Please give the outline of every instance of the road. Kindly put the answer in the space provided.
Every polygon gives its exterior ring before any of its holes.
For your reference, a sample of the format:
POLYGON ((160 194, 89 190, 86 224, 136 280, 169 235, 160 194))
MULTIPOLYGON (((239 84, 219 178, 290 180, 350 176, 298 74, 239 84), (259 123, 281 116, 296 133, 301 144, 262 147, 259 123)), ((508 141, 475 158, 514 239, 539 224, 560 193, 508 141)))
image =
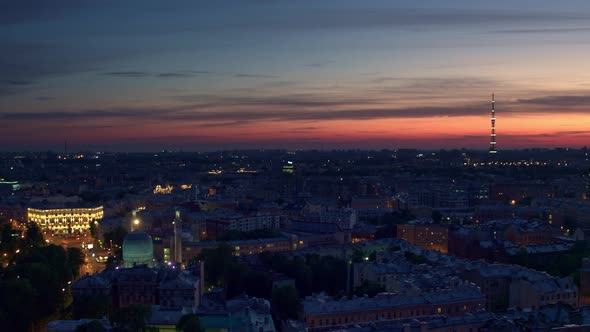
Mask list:
POLYGON ((81 267, 80 276, 101 272, 105 267, 106 258, 111 253, 107 250, 101 249, 96 246, 93 248, 88 248, 88 244, 93 244, 93 239, 88 235, 87 236, 69 237, 49 236, 45 238, 49 240, 49 243, 53 243, 57 245, 60 245, 65 248, 80 248, 85 253, 86 259, 86 264, 81 267))

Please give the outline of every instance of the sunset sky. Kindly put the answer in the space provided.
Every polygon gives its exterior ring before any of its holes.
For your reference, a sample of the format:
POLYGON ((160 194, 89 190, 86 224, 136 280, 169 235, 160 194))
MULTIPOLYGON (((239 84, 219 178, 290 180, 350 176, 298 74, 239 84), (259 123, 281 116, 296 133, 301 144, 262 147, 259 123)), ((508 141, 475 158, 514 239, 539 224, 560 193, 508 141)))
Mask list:
POLYGON ((224 148, 488 148, 491 92, 496 94, 498 149, 530 147, 583 146, 590 142, 590 0, 473 1, 318 0, 166 1, 112 1, 48 0, 0 1, 0 150, 32 150, 61 149, 65 140, 75 149, 154 151, 164 149, 205 150, 224 148))

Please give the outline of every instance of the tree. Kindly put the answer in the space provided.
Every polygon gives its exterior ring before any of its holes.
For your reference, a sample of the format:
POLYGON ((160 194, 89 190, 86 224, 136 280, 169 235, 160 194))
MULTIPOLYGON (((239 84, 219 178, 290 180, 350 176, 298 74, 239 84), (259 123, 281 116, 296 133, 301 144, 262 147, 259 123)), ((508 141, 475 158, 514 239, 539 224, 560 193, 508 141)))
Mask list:
POLYGON ((207 284, 217 286, 223 286, 226 279, 227 272, 232 264, 232 256, 233 250, 229 245, 222 243, 217 248, 211 249, 204 249, 196 260, 203 261, 206 267, 205 272, 205 277, 207 284))
POLYGON ((331 256, 320 256, 316 254, 306 256, 306 261, 313 273, 313 290, 317 292, 324 291, 330 295, 335 295, 345 290, 346 288, 347 263, 345 260, 331 256))
POLYGON ((110 244, 112 240, 113 245, 118 247, 122 246, 124 240, 128 233, 126 229, 122 226, 118 226, 111 231, 107 232, 104 233, 103 236, 105 240, 105 243, 110 244))
POLYGON ((110 303, 110 299, 107 295, 93 294, 94 295, 79 296, 75 297, 72 307, 73 311, 73 315, 75 319, 88 318, 101 318, 107 315, 109 311, 110 303))
POLYGON ((521 248, 513 257, 513 263, 516 264, 523 266, 527 266, 530 264, 528 250, 527 252, 526 248, 521 248))
POLYGON ((273 282, 269 273, 262 272, 258 271, 250 271, 243 275, 242 274, 243 279, 244 289, 247 294, 254 297, 263 298, 270 298, 271 292, 273 282))
POLYGON ((117 265, 117 261, 116 257, 112 256, 109 256, 105 264, 105 269, 115 269, 117 265))
POLYGON ((364 261, 366 256, 365 252, 361 249, 357 247, 355 247, 352 252, 351 259, 353 263, 359 263, 364 261))
POLYGON ((34 319, 34 291, 29 281, 24 278, 20 278, 6 281, 0 281, 0 306, 0 326, 9 327, 11 331, 18 332, 30 330, 31 324, 34 319))
POLYGON ((70 265, 74 278, 78 277, 80 273, 80 267, 85 264, 85 255, 80 248, 71 247, 67 248, 68 264, 70 265))
POLYGON ((188 332, 200 332, 204 331, 201 327, 200 322, 197 316, 193 314, 188 314, 183 316, 182 316, 179 321, 176 325, 176 329, 177 331, 188 332))
POLYGON ((105 240, 105 244, 110 246, 112 245, 115 250, 114 251, 115 256, 120 260, 122 259, 122 252, 121 248, 124 240, 128 233, 126 229, 121 226, 119 226, 111 231, 103 233, 103 236, 105 240))
POLYGON ((43 235, 40 229, 37 224, 33 222, 29 222, 27 225, 26 236, 26 241, 28 246, 39 246, 43 244, 44 242, 43 235))
POLYGON ((89 229, 91 237, 96 240, 98 236, 97 222, 93 220, 90 220, 89 223, 89 229))
POLYGON ((408 251, 407 250, 404 254, 405 258, 410 262, 417 265, 427 263, 428 261, 425 257, 418 255, 415 254, 408 251))
POLYGON ((142 332, 147 330, 147 322, 151 317, 152 312, 150 306, 140 305, 132 305, 120 309, 116 311, 112 314, 110 318, 111 324, 115 327, 123 330, 124 331, 138 332, 142 332))
MULTIPOLYGON (((26 282, 32 290, 30 293, 24 290, 16 295, 7 297, 10 302, 17 298, 27 303, 26 310, 29 318, 26 321, 33 323, 33 330, 37 330, 42 327, 34 325, 62 310, 65 302, 65 289, 68 282, 72 280, 72 269, 68 262, 67 257, 66 250, 60 246, 53 245, 29 248, 27 252, 15 256, 15 264, 4 270, 1 276, 3 280, 8 282, 13 281, 26 282)), ((4 296, 7 292, 0 292, 4 296)), ((7 304, 12 308, 12 303, 7 304)))
POLYGON ((5 224, 2 229, 1 237, 0 241, 0 250, 6 253, 13 254, 17 248, 19 240, 18 233, 12 228, 11 224, 5 224))
POLYGON ((75 332, 107 332, 107 330, 106 330, 101 322, 97 320, 94 320, 87 323, 80 325, 76 328, 75 332))
POLYGON ((441 223, 443 217, 441 212, 437 210, 433 210, 431 216, 432 219, 434 223, 438 224, 441 223))
POLYGON ((574 217, 570 216, 566 216, 564 219, 564 228, 566 229, 570 229, 573 233, 577 227, 577 221, 574 217))
POLYGON ((296 289, 291 285, 287 285, 274 288, 272 294, 272 304, 273 310, 277 313, 279 317, 283 317, 293 319, 297 319, 299 308, 299 297, 296 289))
POLYGON ((280 254, 263 254, 259 255, 262 262, 273 270, 280 272, 294 279, 298 290, 305 296, 312 294, 314 292, 326 292, 331 295, 335 295, 342 292, 346 289, 346 283, 347 263, 345 260, 331 256, 321 256, 317 254, 309 254, 304 257, 297 257, 290 259, 280 254))

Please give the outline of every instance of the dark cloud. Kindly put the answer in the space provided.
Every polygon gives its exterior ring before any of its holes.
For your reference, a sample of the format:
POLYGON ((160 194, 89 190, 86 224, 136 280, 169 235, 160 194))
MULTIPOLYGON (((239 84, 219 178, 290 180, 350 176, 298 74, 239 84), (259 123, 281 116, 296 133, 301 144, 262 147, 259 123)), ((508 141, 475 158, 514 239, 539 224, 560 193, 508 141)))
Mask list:
POLYGON ((31 21, 36 21, 53 19, 65 16, 67 14, 81 4, 81 1, 71 0, 51 1, 53 0, 0 0, 0 23, 5 25, 31 21))
POLYGON ((57 111, 47 112, 26 112, 0 113, 0 119, 9 120, 28 120, 32 119, 45 120, 73 120, 107 118, 124 118, 147 121, 151 120, 158 121, 170 120, 215 122, 240 121, 244 122, 253 121, 305 121, 336 120, 366 120, 390 118, 413 118, 476 115, 486 108, 487 104, 473 106, 449 107, 426 107, 391 109, 367 109, 303 111, 291 110, 287 111, 277 110, 261 111, 249 110, 217 111, 199 110, 197 105, 186 105, 181 107, 169 109, 126 109, 90 110, 79 112, 61 112, 57 111))
POLYGON ((305 67, 318 68, 324 67, 328 64, 326 63, 308 63, 310 64, 306 64, 305 67))
POLYGON ((203 128, 224 127, 234 127, 249 123, 249 121, 220 121, 222 122, 217 122, 201 123, 197 125, 199 128, 203 128))
MULTIPOLYGON (((335 96, 331 97, 310 95, 293 95, 281 97, 241 97, 193 96, 181 105, 165 108, 129 108, 91 109, 75 112, 69 112, 52 110, 45 112, 0 112, 0 120, 43 120, 68 121, 99 119, 126 119, 136 121, 182 121, 203 126, 218 127, 240 125, 257 121, 322 121, 392 119, 470 116, 481 116, 487 113, 490 106, 488 102, 442 106, 400 107, 391 107, 391 103, 386 100, 372 99, 356 99, 335 96)), ((507 101, 498 108, 498 114, 504 115, 545 114, 569 114, 585 112, 575 107, 590 103, 590 96, 550 96, 541 98, 521 99, 513 102, 507 101), (550 110, 537 106, 552 106, 550 110)), ((298 128, 298 130, 313 130, 311 126, 298 128)))
POLYGON ((446 26, 469 25, 504 24, 515 22, 554 22, 578 20, 582 21, 587 20, 590 16, 582 13, 567 14, 561 13, 551 13, 539 11, 519 12, 513 12, 486 10, 434 9, 384 8, 363 8, 343 9, 331 9, 298 11, 305 15, 305 20, 301 20, 298 15, 266 15, 252 19, 250 23, 235 22, 240 28, 304 29, 358 29, 390 27, 427 30, 444 28, 446 26))
POLYGON ((167 72, 155 73, 151 73, 147 71, 117 71, 107 72, 101 73, 101 75, 114 76, 118 77, 133 78, 142 78, 146 77, 165 78, 188 78, 206 74, 213 73, 208 71, 200 71, 187 70, 183 71, 167 72))
POLYGON ((399 91, 408 92, 424 92, 429 93, 435 90, 454 90, 465 89, 484 88, 488 89, 493 88, 497 88, 505 83, 492 78, 469 77, 427 77, 423 78, 409 77, 385 77, 384 76, 375 78, 370 81, 372 83, 381 84, 386 83, 396 87, 399 91))
POLYGON ((287 130, 281 131, 281 133, 290 133, 295 134, 302 133, 306 133, 320 129, 319 127, 298 127, 287 130))
POLYGON ((517 103, 522 104, 532 105, 547 106, 565 106, 569 107, 580 106, 587 106, 590 102, 590 95, 556 95, 550 96, 536 98, 526 99, 521 99, 517 100, 517 103))
POLYGON ((359 104, 366 105, 380 105, 384 101, 368 98, 353 98, 340 96, 336 97, 319 96, 308 94, 296 94, 292 95, 267 97, 227 96, 228 97, 204 95, 182 95, 172 97, 173 99, 191 103, 195 106, 204 107, 234 107, 239 106, 244 107, 259 106, 287 108, 299 109, 304 108, 335 108, 348 107, 359 104))
POLYGON ((36 88, 33 84, 23 85, 15 85, 10 82, 37 82, 49 77, 54 77, 89 71, 96 71, 105 61, 122 56, 124 52, 95 52, 86 49, 82 50, 74 45, 62 45, 21 41, 17 42, 5 40, 0 40, 0 72, 2 76, 0 80, 0 95, 7 95, 32 90, 36 88))
POLYGON ((196 76, 194 75, 189 73, 173 72, 169 72, 167 73, 160 73, 156 76, 163 78, 186 78, 196 76))
POLYGON ((44 96, 39 96, 35 98, 36 100, 41 101, 54 100, 55 98, 56 97, 44 96))
POLYGON ((134 78, 138 78, 150 76, 150 73, 142 71, 115 71, 113 72, 109 72, 101 73, 102 75, 113 76, 121 77, 134 78))
POLYGON ((34 82, 32 81, 16 80, 12 80, 14 81, 9 81, 8 84, 16 86, 25 86, 34 84, 34 82))
POLYGON ((180 135, 176 136, 168 136, 146 137, 138 138, 136 139, 140 141, 161 142, 167 142, 176 143, 186 141, 190 142, 193 141, 197 140, 215 138, 215 136, 209 135, 180 135))
POLYGON ((184 71, 186 72, 194 74, 210 74, 214 73, 212 71, 204 70, 186 70, 188 71, 184 71))
POLYGON ((586 131, 558 131, 557 134, 560 135, 590 135, 590 132, 586 131))

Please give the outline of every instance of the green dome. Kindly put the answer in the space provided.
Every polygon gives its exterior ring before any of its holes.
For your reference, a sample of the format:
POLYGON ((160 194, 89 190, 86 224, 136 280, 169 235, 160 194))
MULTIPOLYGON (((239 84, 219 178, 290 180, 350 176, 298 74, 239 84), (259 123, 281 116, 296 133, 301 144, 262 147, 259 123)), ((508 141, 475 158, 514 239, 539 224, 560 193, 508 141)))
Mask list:
POLYGON ((147 264, 148 266, 152 266, 153 256, 153 244, 152 239, 149 234, 141 231, 135 231, 128 234, 123 241, 123 259, 125 267, 133 267, 134 265, 147 264))

